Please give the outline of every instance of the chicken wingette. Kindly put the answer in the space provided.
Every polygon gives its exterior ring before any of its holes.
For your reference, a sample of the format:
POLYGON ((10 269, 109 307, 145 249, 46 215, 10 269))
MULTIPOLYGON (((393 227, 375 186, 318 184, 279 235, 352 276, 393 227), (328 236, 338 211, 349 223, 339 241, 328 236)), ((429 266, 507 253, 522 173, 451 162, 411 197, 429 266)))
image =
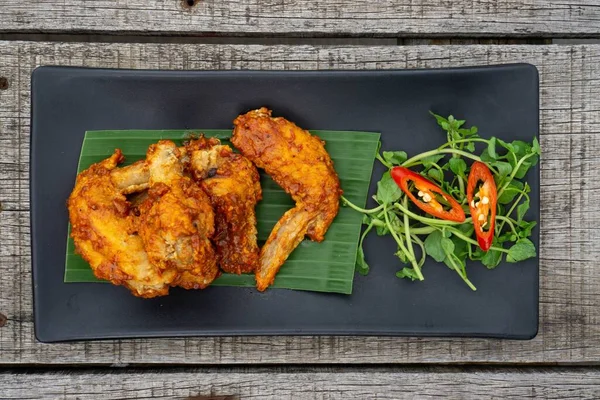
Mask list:
POLYGON ((260 253, 259 267, 255 272, 258 290, 263 291, 272 284, 277 273, 285 261, 306 235, 314 241, 322 241, 326 232, 339 210, 339 201, 342 193, 339 180, 330 157, 326 150, 322 140, 281 117, 273 118, 270 110, 264 107, 239 116, 235 119, 232 142, 239 151, 257 166, 263 169, 290 195, 296 203, 295 207, 285 213, 272 230, 260 253))
POLYGON ((209 196, 212 205, 215 211, 215 228, 216 232, 212 240, 215 245, 219 265, 223 271, 237 274, 254 272, 258 265, 259 253, 257 242, 257 235, 255 206, 262 196, 258 172, 255 166, 242 155, 234 153, 228 145, 221 145, 219 139, 201 137, 187 143, 186 148, 188 163, 188 170, 209 196))
POLYGON ((121 188, 114 184, 111 178, 112 172, 117 171, 117 165, 125 159, 118 148, 111 157, 93 165, 78 175, 74 188, 68 200, 68 208, 71 225, 71 234, 77 251, 89 264, 96 277, 109 281, 117 285, 124 285, 136 296, 149 298, 168 294, 169 288, 179 274, 173 269, 161 270, 150 262, 140 237, 136 232, 129 203, 123 193, 121 188))
POLYGON ((178 286, 188 289, 206 288, 219 274, 215 252, 210 240, 214 233, 214 213, 208 197, 204 192, 191 178, 184 176, 180 150, 172 141, 162 140, 148 148, 146 160, 149 172, 148 197, 139 207, 138 229, 151 263, 163 270, 175 269, 180 273, 174 283, 178 286))

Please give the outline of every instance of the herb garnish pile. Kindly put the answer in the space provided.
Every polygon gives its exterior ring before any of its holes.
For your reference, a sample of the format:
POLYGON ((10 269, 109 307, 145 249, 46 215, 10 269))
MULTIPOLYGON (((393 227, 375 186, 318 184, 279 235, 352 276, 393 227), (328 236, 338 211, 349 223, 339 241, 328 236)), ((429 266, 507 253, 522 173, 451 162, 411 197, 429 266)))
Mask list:
POLYGON ((436 149, 410 157, 403 151, 385 151, 375 157, 389 169, 377 184, 377 193, 373 197, 379 206, 371 209, 360 208, 342 197, 342 203, 364 214, 363 223, 367 226, 360 239, 356 268, 360 274, 367 274, 369 270, 363 249, 364 237, 374 229, 378 236, 391 235, 398 246, 397 257, 406 266, 396 273, 396 277, 414 280, 425 280, 422 269, 427 255, 453 269, 472 290, 477 290, 467 276, 466 260, 479 261, 489 269, 495 268, 503 259, 513 263, 537 256, 535 246, 529 238, 537 221, 524 220, 530 205, 530 187, 524 180, 528 170, 538 163, 541 149, 536 138, 530 143, 518 140, 509 143, 494 137, 487 139, 479 137, 477 127, 465 128, 465 121, 456 119, 451 114, 447 119, 432 113, 439 126, 446 132, 447 142, 436 149), (477 174, 474 166, 484 170, 491 182, 485 183, 485 175, 477 174), (489 244, 484 245, 482 239, 487 232, 489 244), (491 207, 495 208, 494 222, 489 219, 493 217, 491 207), (458 210, 462 217, 457 220, 455 215, 458 210), (475 225, 472 215, 476 215, 475 225), (483 147, 483 151, 475 152, 483 147))

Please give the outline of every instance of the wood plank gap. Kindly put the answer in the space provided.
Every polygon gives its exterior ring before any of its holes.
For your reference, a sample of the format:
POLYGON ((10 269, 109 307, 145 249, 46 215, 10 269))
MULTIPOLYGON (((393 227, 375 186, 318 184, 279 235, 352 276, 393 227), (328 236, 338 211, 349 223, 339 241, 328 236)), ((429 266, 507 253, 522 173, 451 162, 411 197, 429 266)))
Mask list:
POLYGON ((543 38, 494 37, 484 38, 475 36, 458 38, 441 36, 403 37, 378 38, 366 36, 330 35, 321 36, 315 35, 309 35, 301 37, 293 36, 263 34, 256 36, 244 36, 200 35, 196 34, 188 35, 165 34, 161 35, 123 34, 85 34, 22 33, 4 33, 0 33, 0 40, 9 41, 50 42, 57 42, 74 43, 78 42, 89 43, 132 43, 199 44, 260 45, 366 45, 372 46, 399 45, 470 45, 474 44, 491 45, 522 45, 526 44, 537 45, 551 44, 553 39, 543 38))
POLYGON ((524 372, 518 369, 498 370, 465 370, 461 368, 446 371, 405 369, 381 370, 362 369, 344 370, 337 368, 299 371, 271 369, 258 371, 252 367, 233 371, 225 370, 195 370, 175 371, 160 369, 153 371, 132 372, 127 370, 101 371, 97 372, 81 371, 43 373, 26 372, 12 373, 0 373, 1 397, 7 399, 33 399, 42 398, 65 399, 99 399, 147 398, 158 399, 176 398, 192 400, 269 399, 337 399, 356 398, 401 399, 437 399, 442 398, 465 399, 499 398, 596 399, 600 396, 600 372, 596 370, 547 369, 524 372))
POLYGON ((368 372, 375 373, 394 373, 401 372, 424 373, 435 373, 439 374, 450 373, 470 374, 479 373, 505 373, 510 372, 526 374, 568 373, 583 373, 587 372, 600 373, 600 366, 555 366, 541 365, 537 366, 521 365, 493 365, 488 366, 476 365, 429 365, 417 364, 395 365, 355 365, 351 364, 313 365, 280 365, 275 364, 258 366, 246 365, 181 366, 156 365, 128 367, 102 366, 95 365, 91 366, 40 366, 28 367, 23 365, 13 366, 0 370, 0 375, 5 374, 48 374, 63 373, 72 375, 109 374, 163 373, 167 374, 188 373, 200 374, 205 373, 287 373, 291 374, 335 372, 340 373, 368 372))

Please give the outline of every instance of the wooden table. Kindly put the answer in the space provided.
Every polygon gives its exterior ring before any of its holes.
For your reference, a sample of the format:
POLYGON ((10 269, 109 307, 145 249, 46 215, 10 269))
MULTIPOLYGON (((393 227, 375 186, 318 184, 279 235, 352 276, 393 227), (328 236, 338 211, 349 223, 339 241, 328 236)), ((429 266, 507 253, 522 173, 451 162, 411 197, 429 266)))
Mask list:
POLYGON ((600 45, 550 44, 554 38, 600 38, 600 2, 579 0, 459 0, 455 1, 383 0, 122 0, 21 2, 0 0, 0 365, 0 398, 196 398, 201 395, 271 398, 424 398, 444 395, 459 398, 507 397, 600 398, 600 308, 600 178, 600 45), (54 344, 39 344, 33 336, 29 208, 29 149, 30 75, 35 66, 48 64, 105 67, 166 69, 370 69, 439 67, 503 63, 528 62, 539 67, 541 84, 541 254, 540 332, 532 341, 358 337, 249 337, 121 340, 54 344))

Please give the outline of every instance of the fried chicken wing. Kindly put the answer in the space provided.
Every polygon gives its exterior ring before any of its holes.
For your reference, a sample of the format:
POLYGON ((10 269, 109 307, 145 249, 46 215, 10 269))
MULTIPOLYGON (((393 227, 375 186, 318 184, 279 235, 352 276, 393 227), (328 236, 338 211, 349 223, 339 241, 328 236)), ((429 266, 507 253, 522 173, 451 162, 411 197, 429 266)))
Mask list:
POLYGON ((257 289, 263 291, 272 284, 278 271, 289 255, 306 236, 315 241, 322 241, 326 232, 339 210, 339 200, 342 193, 338 177, 322 140, 281 117, 275 118, 271 117, 271 111, 264 107, 239 116, 235 120, 232 142, 241 153, 259 167, 265 170, 296 202, 296 206, 290 210, 278 221, 262 249, 260 255, 259 266, 256 272, 257 289))
POLYGON ((73 191, 68 200, 68 208, 72 230, 71 234, 78 252, 90 265, 96 277, 107 280, 117 285, 124 285, 136 296, 149 298, 168 294, 169 288, 178 275, 174 270, 159 270, 149 260, 141 238, 137 235, 130 213, 129 203, 119 187, 113 184, 111 177, 112 172, 117 171, 116 167, 123 159, 121 151, 116 149, 112 156, 90 167, 78 175, 73 191))
POLYGON ((214 233, 214 213, 208 197, 201 188, 189 178, 183 175, 183 165, 180 160, 181 152, 172 141, 162 140, 148 148, 146 161, 149 173, 149 183, 148 198, 140 205, 139 232, 151 263, 163 270, 176 269, 180 273, 174 284, 189 289, 206 287, 218 276, 219 272, 216 261, 216 256, 210 240, 214 233))
POLYGON ((185 146, 189 160, 188 169, 209 196, 215 211, 215 225, 216 233, 213 239, 216 249, 219 265, 223 271, 237 274, 254 272, 258 265, 259 253, 257 242, 256 216, 255 207, 262 195, 258 172, 255 166, 247 159, 239 154, 234 153, 228 145, 221 145, 218 139, 201 137, 191 141, 185 146))
POLYGON ((120 190, 124 194, 130 194, 142 191, 147 190, 149 186, 150 173, 146 160, 140 160, 128 166, 120 168, 116 168, 111 171, 111 179, 116 188, 120 190))

